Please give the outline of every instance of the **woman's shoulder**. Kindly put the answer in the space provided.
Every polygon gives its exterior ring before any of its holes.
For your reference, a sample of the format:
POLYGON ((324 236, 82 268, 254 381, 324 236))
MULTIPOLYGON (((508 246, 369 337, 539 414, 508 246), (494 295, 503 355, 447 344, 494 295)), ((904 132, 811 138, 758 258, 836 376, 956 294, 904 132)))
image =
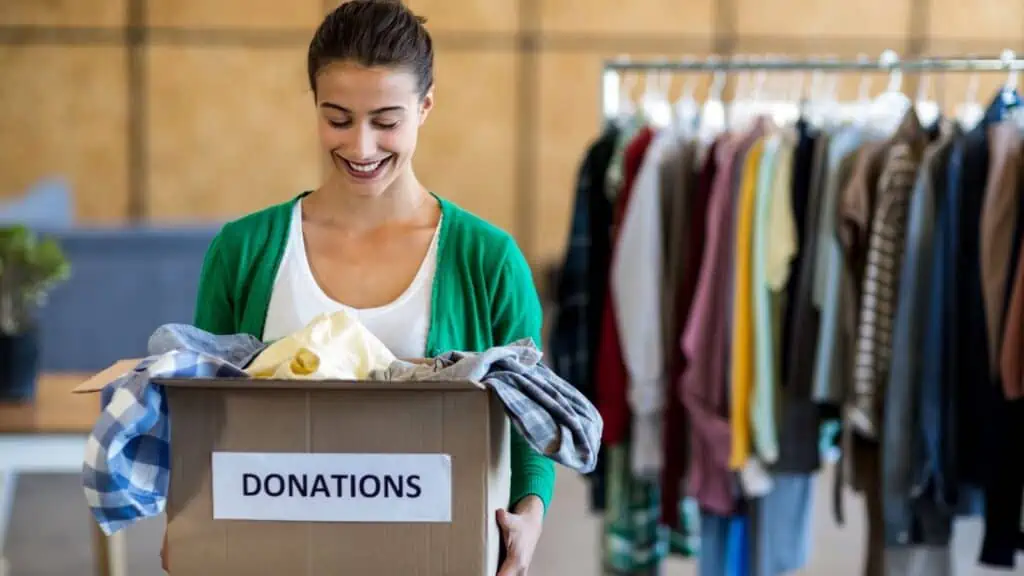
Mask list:
POLYGON ((235 250, 245 246, 263 247, 269 242, 286 238, 288 228, 290 224, 292 210, 296 201, 309 192, 304 192, 289 199, 230 220, 223 224, 215 239, 215 244, 224 247, 229 247, 235 250))
POLYGON ((513 236, 507 231, 478 215, 462 207, 453 201, 438 197, 442 206, 442 215, 448 225, 449 233, 448 241, 455 245, 459 252, 467 255, 482 256, 487 260, 506 257, 509 252, 519 253, 519 248, 513 236))
POLYGON ((450 218, 451 226, 444 259, 445 265, 454 267, 462 273, 469 286, 476 286, 493 295, 497 289, 523 293, 528 289, 534 289, 532 272, 527 260, 515 239, 509 232, 473 213, 450 202, 445 206, 442 199, 443 218, 450 218))

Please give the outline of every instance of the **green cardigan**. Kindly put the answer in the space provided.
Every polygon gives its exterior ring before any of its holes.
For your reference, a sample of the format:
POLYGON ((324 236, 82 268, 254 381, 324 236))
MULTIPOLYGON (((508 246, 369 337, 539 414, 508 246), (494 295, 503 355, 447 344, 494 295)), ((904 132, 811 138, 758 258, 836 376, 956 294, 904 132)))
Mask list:
MULTIPOLYGON (((427 337, 427 356, 436 356, 451 350, 478 351, 528 337, 541 347, 542 309, 529 266, 512 237, 507 233, 445 199, 435 196, 440 204, 443 218, 438 241, 438 259, 432 293, 430 324, 427 337)), ((294 204, 309 191, 295 197, 225 224, 209 247, 202 267, 194 325, 215 334, 246 333, 262 339, 266 315, 277 271, 286 246, 294 204)), ((511 450, 511 506, 527 495, 537 495, 548 509, 555 479, 554 463, 531 448, 520 434, 513 428, 511 450)))

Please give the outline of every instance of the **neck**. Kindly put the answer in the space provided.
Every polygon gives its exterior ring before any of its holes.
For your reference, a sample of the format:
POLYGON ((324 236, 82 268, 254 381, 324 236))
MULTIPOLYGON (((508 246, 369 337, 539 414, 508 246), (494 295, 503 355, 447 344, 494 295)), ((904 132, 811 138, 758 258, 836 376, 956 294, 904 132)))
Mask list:
POLYGON ((412 220, 419 212, 429 194, 411 174, 398 178, 378 196, 365 196, 348 192, 333 178, 326 182, 310 196, 313 202, 318 217, 333 224, 355 229, 373 229, 390 222, 412 220))

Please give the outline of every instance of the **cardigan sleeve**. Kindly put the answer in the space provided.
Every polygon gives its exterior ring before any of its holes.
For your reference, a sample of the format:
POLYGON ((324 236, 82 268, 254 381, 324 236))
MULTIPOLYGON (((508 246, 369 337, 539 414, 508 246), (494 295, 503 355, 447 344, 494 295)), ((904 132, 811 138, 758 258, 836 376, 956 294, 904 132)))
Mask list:
MULTIPOLYGON (((499 268, 491 300, 494 343, 500 346, 525 338, 532 338, 538 348, 542 347, 542 334, 543 312, 531 271, 522 253, 511 239, 499 268)), ((512 429, 510 450, 511 466, 510 509, 528 495, 536 495, 543 503, 546 512, 549 508, 553 493, 555 480, 554 462, 533 449, 518 431, 512 429)))
POLYGON ((236 331, 231 293, 231 276, 225 262, 223 232, 214 237, 205 255, 200 275, 193 323, 196 328, 215 334, 228 334, 236 331))

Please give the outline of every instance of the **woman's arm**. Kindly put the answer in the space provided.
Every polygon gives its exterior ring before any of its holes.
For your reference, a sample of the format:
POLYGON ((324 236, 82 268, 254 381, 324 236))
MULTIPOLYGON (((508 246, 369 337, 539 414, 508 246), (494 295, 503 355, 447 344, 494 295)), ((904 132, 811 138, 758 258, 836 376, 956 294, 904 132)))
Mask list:
MULTIPOLYGON (((543 312, 531 271, 522 253, 511 239, 498 272, 498 276, 491 302, 493 303, 493 325, 495 345, 505 345, 523 338, 532 338, 538 348, 542 347, 543 312)), ((534 499, 527 496, 536 496, 543 506, 542 513, 549 509, 555 482, 554 462, 533 449, 519 432, 512 428, 510 449, 511 467, 510 509, 515 512, 525 512, 535 504, 534 499)))
POLYGON ((237 331, 236 330, 231 294, 231 276, 225 262, 223 232, 214 237, 206 253, 201 271, 195 308, 194 326, 202 330, 215 334, 229 334, 237 331))

